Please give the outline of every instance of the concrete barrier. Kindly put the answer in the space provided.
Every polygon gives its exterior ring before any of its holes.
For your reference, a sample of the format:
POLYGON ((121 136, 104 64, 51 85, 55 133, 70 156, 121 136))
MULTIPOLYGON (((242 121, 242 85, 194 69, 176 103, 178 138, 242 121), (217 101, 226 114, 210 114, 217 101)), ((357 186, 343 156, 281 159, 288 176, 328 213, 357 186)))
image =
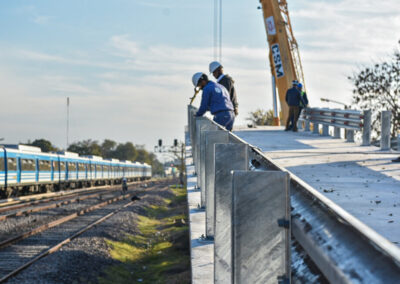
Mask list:
POLYGON ((215 143, 229 143, 229 135, 227 131, 219 130, 215 131, 204 131, 205 139, 205 195, 206 203, 205 201, 206 213, 206 237, 214 237, 214 228, 215 192, 214 186, 215 182, 215 143))
POLYGON ((391 111, 382 111, 381 116, 381 136, 380 149, 383 150, 390 150, 391 144, 390 136, 391 128, 391 111))
POLYGON ((232 283, 232 244, 231 240, 232 236, 232 230, 231 226, 232 218, 232 170, 248 170, 248 145, 239 143, 233 144, 215 144, 215 225, 214 248, 214 283, 232 283))
POLYGON ((285 172, 269 171, 250 172, 246 171, 234 171, 232 182, 233 191, 232 206, 232 236, 233 248, 232 252, 233 266, 233 283, 250 283, 254 284, 277 283, 290 283, 290 230, 289 226, 290 214, 289 174, 285 172))

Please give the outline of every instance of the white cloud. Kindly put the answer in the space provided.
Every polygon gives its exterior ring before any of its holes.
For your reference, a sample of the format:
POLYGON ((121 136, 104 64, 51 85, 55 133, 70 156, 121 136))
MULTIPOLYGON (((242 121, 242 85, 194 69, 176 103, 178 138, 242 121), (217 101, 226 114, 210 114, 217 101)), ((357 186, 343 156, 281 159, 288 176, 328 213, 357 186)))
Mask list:
POLYGON ((29 18, 29 20, 36 24, 40 25, 44 25, 48 24, 53 17, 52 16, 44 15, 39 12, 38 11, 37 7, 33 5, 26 5, 17 9, 17 13, 27 15, 29 18))
POLYGON ((33 21, 34 23, 44 25, 48 23, 49 23, 49 22, 51 18, 52 17, 40 15, 35 15, 33 21))

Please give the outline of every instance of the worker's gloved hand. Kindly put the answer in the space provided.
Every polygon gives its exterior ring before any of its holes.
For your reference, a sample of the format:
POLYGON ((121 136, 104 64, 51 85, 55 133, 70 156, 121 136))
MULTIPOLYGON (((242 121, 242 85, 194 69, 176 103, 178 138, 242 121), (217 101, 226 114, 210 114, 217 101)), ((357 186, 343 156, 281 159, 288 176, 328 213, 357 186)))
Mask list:
POLYGON ((238 114, 238 109, 234 109, 235 116, 238 116, 239 112, 238 114))

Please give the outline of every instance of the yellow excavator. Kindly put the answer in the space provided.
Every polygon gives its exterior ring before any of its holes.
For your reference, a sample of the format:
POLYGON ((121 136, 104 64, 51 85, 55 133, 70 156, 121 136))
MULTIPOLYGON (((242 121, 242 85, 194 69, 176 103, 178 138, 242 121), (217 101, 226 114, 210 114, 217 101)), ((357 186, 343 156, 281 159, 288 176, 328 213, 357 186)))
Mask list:
POLYGON ((282 114, 281 116, 282 122, 285 122, 288 115, 288 107, 285 100, 286 92, 292 85, 293 80, 300 81, 303 85, 303 90, 306 91, 304 78, 298 45, 293 33, 290 20, 287 2, 286 0, 259 0, 261 5, 259 8, 263 10, 263 19, 267 35, 267 39, 270 51, 269 56, 272 77, 274 112, 274 125, 280 125, 280 121, 276 96, 276 88, 278 91, 282 114))

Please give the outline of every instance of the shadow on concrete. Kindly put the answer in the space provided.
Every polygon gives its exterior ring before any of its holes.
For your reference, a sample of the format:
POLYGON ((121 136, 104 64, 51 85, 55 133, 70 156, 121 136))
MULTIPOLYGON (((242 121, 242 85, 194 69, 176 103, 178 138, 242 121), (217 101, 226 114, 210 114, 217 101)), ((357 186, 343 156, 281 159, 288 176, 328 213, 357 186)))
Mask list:
MULTIPOLYGON (((315 149, 316 148, 304 143, 297 140, 304 138, 314 139, 314 137, 309 135, 301 135, 301 133, 287 132, 280 130, 262 130, 258 131, 239 131, 235 132, 236 135, 243 139, 247 142, 258 147, 263 151, 289 150, 315 149), (281 139, 286 136, 288 139, 281 139)), ((322 137, 318 136, 318 139, 332 139, 329 137, 322 137)))
POLYGON ((191 245, 192 249, 198 247, 206 246, 209 245, 211 245, 215 242, 211 241, 198 239, 192 239, 191 241, 191 245))

